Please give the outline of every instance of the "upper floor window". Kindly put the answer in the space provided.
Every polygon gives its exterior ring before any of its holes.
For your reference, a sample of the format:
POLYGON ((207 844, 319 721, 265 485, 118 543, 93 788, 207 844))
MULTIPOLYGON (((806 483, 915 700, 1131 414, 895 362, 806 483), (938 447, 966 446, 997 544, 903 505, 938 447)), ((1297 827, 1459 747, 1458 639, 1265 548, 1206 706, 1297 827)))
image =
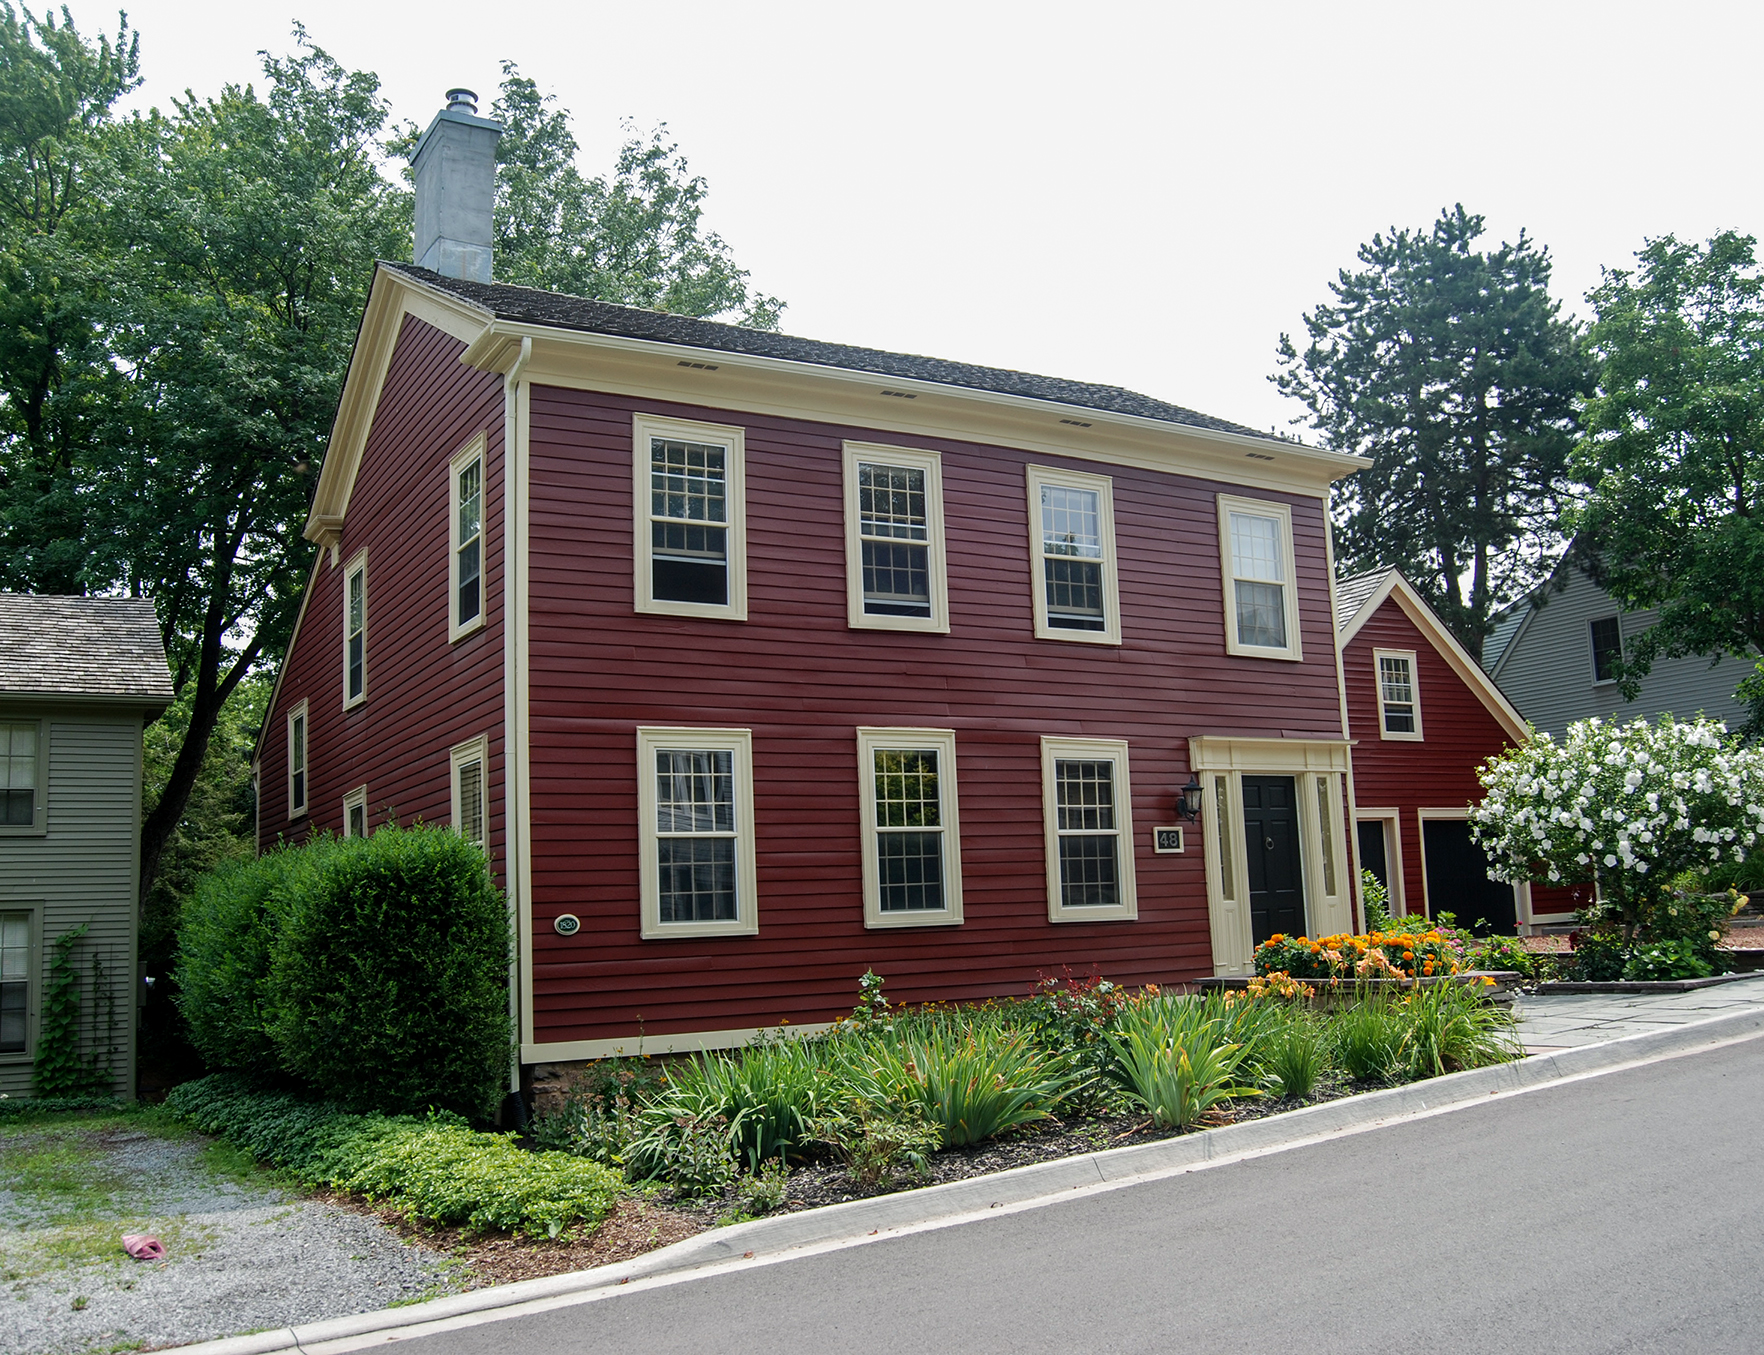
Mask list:
POLYGON ((1616 678, 1616 669, 1623 656, 1623 647, 1620 618, 1615 616, 1591 620, 1590 626, 1594 679, 1597 683, 1615 682, 1616 678))
POLYGON ((758 931, 750 730, 641 728, 637 730, 642 935, 649 939, 680 935, 749 935, 758 931))
POLYGON ((344 705, 346 709, 365 699, 366 691, 366 671, 365 654, 367 619, 367 557, 364 551, 352 558, 345 570, 344 581, 344 634, 343 675, 344 705))
POLYGON ((859 627, 948 632, 941 492, 940 457, 934 452, 845 443, 844 461, 849 625, 859 627))
POLYGON ((1036 637, 1120 644, 1111 483, 1110 478, 1031 465, 1027 469, 1031 534, 1031 561, 1035 576, 1033 592, 1036 637))
POLYGON ((636 611, 740 620, 746 617, 743 430, 715 425, 682 423, 641 416, 635 417, 636 611))
POLYGON ((1388 739, 1420 740, 1422 736, 1421 717, 1416 672, 1416 656, 1414 651, 1374 650, 1381 729, 1381 737, 1388 739))
POLYGON ((288 814, 291 819, 307 814, 308 784, 308 704, 304 699, 288 714, 287 725, 288 814))
POLYGON ((865 919, 867 926, 954 924, 963 920, 959 822, 957 814, 955 733, 945 729, 861 728, 857 731, 860 803, 862 812, 865 919))
POLYGON ((486 844, 486 740, 480 736, 454 747, 450 752, 453 811, 453 825, 465 838, 481 846, 486 844))
POLYGON ((449 637, 453 641, 482 627, 484 616, 483 574, 484 440, 481 433, 453 459, 449 469, 451 505, 450 516, 450 604, 449 637))
POLYGON ((33 1004, 30 999, 32 913, 24 911, 0 912, 0 1055, 25 1053, 29 1046, 29 1019, 33 1004))
POLYGON ((1135 919, 1137 912, 1127 748, 1125 741, 1043 737, 1042 742, 1044 812, 1050 921, 1135 919))
POLYGON ((1301 659, 1293 563, 1291 511, 1288 505, 1218 496, 1220 538, 1225 584, 1226 651, 1233 654, 1294 660, 1301 659))
POLYGON ((43 740, 40 720, 0 720, 0 831, 10 830, 15 834, 36 832, 42 828, 44 820, 43 765, 43 740))

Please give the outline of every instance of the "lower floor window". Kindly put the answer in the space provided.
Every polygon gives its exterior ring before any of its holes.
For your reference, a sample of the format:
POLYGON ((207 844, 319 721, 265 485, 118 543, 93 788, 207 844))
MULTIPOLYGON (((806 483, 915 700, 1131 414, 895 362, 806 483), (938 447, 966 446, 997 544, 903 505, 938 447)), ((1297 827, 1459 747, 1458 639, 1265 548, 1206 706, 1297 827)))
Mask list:
POLYGON ((867 926, 960 922, 961 888, 955 790, 955 734, 947 730, 866 728, 858 731, 858 757, 864 840, 863 860, 867 926))
POLYGON ((27 1048, 28 1025, 29 953, 30 914, 22 912, 0 913, 0 1054, 23 1053, 27 1048))
POLYGON ((1049 914, 1053 921, 1135 917, 1136 905, 1126 743, 1116 740, 1043 739, 1043 776, 1048 858, 1049 914))
POLYGON ((744 730, 638 730, 640 817, 646 842, 642 866, 644 935, 649 936, 691 932, 722 934, 757 930, 751 788, 751 734, 744 730))
POLYGON ((343 805, 344 815, 343 836, 347 838, 359 838, 367 836, 367 789, 363 785, 345 796, 343 805))

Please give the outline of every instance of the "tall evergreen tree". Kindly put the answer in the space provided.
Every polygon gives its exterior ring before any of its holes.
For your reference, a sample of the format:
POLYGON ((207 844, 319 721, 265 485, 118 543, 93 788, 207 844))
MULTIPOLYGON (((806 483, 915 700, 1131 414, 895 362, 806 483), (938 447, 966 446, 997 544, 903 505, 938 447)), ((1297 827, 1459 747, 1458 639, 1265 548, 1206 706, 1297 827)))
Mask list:
POLYGON ((1360 247, 1358 271, 1342 270, 1330 287, 1334 299, 1304 316, 1309 343, 1302 352, 1282 334, 1276 387, 1307 406, 1310 424, 1333 449, 1367 456, 1373 464, 1334 488, 1339 557, 1350 570, 1395 565, 1416 584, 1471 653, 1479 656, 1493 610, 1537 584, 1561 541, 1559 519, 1573 500, 1568 461, 1576 435, 1575 402, 1588 386, 1588 368, 1576 328, 1548 295, 1549 254, 1524 235, 1491 251, 1476 249, 1485 221, 1458 205, 1424 231, 1394 230, 1360 247))

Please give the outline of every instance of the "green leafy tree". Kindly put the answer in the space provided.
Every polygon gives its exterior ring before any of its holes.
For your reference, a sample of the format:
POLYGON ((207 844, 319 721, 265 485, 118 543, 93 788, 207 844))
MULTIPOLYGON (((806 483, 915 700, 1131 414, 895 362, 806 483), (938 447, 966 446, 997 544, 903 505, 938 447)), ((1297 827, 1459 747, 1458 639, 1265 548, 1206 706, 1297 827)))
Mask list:
POLYGON ((752 327, 775 330, 785 303, 750 288, 747 271, 737 267, 723 238, 701 228, 707 181, 690 173, 687 160, 662 125, 645 136, 628 131, 612 175, 584 177, 576 166, 577 147, 568 116, 511 62, 504 61, 502 85, 490 113, 505 129, 498 148, 497 202, 494 216, 496 273, 501 281, 697 317, 724 317, 752 327))
MULTIPOLYGON (((1625 655, 1619 680, 1630 698, 1656 658, 1691 654, 1753 656, 1764 650, 1764 288, 1751 237, 1723 231, 1705 245, 1681 243, 1671 236, 1647 242, 1635 270, 1608 270, 1590 298, 1596 309, 1589 342, 1599 362, 1597 388, 1585 406, 1586 435, 1575 453, 1578 472, 1594 489, 1576 522, 1593 577, 1627 610, 1659 608, 1659 623, 1642 633, 1625 655)), ((1763 669, 1742 683, 1740 695, 1752 702, 1754 733, 1764 720, 1763 669)))
POLYGON ((1336 450, 1366 455, 1373 464, 1334 488, 1338 551, 1349 569, 1397 566, 1416 584, 1471 653, 1479 656, 1492 611, 1539 582, 1564 508, 1573 501, 1568 462, 1576 434, 1575 402, 1588 386, 1587 364, 1575 327, 1548 295, 1550 256, 1525 235, 1492 251, 1475 249, 1485 222, 1459 205, 1424 231, 1394 230, 1360 247, 1358 271, 1342 270, 1330 287, 1334 300, 1303 316, 1309 342, 1302 351, 1282 334, 1275 385, 1308 408, 1310 425, 1336 450))

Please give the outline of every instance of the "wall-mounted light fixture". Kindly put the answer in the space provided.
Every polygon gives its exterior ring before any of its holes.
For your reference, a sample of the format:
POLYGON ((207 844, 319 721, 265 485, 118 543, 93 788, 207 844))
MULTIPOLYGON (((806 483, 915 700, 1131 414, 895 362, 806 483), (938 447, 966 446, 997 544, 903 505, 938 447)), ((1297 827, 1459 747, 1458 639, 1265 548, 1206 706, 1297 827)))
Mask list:
POLYGON ((1198 820, 1203 798, 1203 788, 1192 772, 1189 779, 1179 792, 1178 813, 1189 822, 1194 822, 1198 820))

